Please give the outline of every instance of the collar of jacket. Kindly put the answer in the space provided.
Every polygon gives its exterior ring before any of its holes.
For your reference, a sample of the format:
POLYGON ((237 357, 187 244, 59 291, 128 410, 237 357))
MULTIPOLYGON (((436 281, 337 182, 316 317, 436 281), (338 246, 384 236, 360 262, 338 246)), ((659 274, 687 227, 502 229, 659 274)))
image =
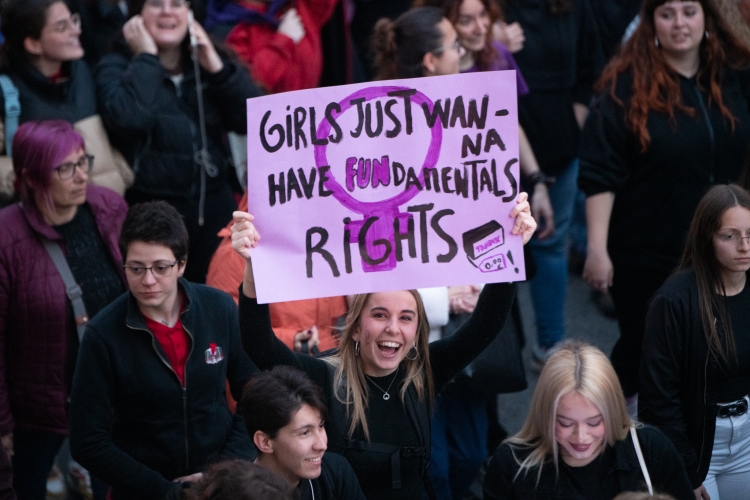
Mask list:
MULTIPOLYGON (((128 303, 126 317, 126 326, 133 329, 150 331, 147 326, 144 318, 139 308, 136 300, 132 293, 128 293, 128 303)), ((184 307, 180 314, 180 320, 185 328, 186 323, 189 326, 192 315, 190 312, 190 305, 195 289, 194 285, 181 276, 178 281, 178 286, 184 293, 184 307)))
MULTIPOLYGON (((640 466, 630 432, 628 432, 626 438, 616 443, 612 448, 610 452, 614 454, 613 461, 613 470, 626 471, 640 470, 640 466)), ((642 438, 640 434, 638 438, 642 438)))
POLYGON ((10 63, 9 72, 14 73, 30 87, 35 88, 40 92, 52 95, 59 95, 65 93, 73 79, 74 65, 81 64, 82 60, 67 61, 62 63, 62 72, 63 78, 56 82, 51 81, 48 77, 44 76, 40 71, 25 58, 13 54, 10 58, 10 63))
MULTIPOLYGON (((19 203, 22 214, 33 231, 53 241, 60 243, 63 239, 56 230, 45 221, 43 215, 36 205, 36 201, 31 200, 19 203)), ((101 228, 100 219, 105 219, 114 216, 112 207, 107 203, 106 194, 106 188, 96 187, 91 184, 87 185, 86 201, 94 216, 97 226, 101 232, 101 228)))
POLYGON ((29 200, 25 202, 20 203, 21 212, 32 230, 40 235, 45 237, 50 240, 55 241, 59 243, 63 241, 62 238, 56 230, 45 221, 43 216, 33 200, 29 200))

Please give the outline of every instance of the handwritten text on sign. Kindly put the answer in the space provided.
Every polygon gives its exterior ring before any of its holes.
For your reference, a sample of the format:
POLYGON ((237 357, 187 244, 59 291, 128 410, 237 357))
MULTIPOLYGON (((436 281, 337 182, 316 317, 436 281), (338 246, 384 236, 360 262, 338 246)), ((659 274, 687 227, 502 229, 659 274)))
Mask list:
POLYGON ((273 95, 248 101, 248 157, 249 209, 263 240, 252 256, 259 302, 273 302, 375 291, 520 280, 525 279, 521 238, 510 234, 513 221, 509 216, 518 194, 518 160, 516 75, 512 70, 340 86, 273 95))

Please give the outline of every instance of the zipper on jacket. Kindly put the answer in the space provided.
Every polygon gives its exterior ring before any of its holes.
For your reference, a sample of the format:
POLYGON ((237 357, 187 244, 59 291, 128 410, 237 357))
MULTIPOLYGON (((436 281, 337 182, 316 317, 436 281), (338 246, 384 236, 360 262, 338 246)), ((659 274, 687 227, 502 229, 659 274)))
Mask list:
POLYGON ((706 107, 701 93, 697 86, 697 82, 692 85, 698 100, 700 109, 708 129, 711 147, 711 154, 709 178, 710 184, 714 184, 714 173, 715 151, 716 147, 714 130, 706 107))
MULTIPOLYGON (((186 360, 184 377, 185 383, 181 383, 179 377, 169 361, 163 357, 156 345, 158 341, 153 333, 146 328, 140 328, 127 325, 129 328, 140 331, 144 331, 150 335, 152 339, 152 346, 157 356, 168 369, 174 374, 181 386, 183 425, 183 431, 185 450, 185 473, 189 474, 189 445, 188 436, 187 413, 187 394, 186 390, 187 376, 187 364, 194 348, 194 343, 192 334, 185 328, 183 323, 183 329, 190 339, 191 346, 186 360)), ((187 307, 183 312, 187 311, 187 307)))
MULTIPOLYGON (((194 349, 194 340, 193 336, 185 326, 183 322, 183 329, 190 340, 190 350, 186 359, 184 374, 184 383, 182 388, 183 410, 183 420, 184 438, 186 461, 186 473, 189 473, 189 448, 188 429, 187 406, 187 393, 186 389, 187 383, 187 365, 194 349)), ((188 310, 187 306, 182 312, 183 314, 188 310)))

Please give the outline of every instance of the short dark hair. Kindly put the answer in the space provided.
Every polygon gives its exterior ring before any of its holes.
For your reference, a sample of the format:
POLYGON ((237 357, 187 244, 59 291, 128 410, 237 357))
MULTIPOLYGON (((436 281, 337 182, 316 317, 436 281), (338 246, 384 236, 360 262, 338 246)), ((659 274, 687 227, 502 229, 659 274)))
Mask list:
POLYGON ((36 40, 41 39, 41 33, 47 21, 47 12, 49 7, 57 3, 65 3, 64 0, 9 0, 4 2, 1 15, 2 21, 2 31, 5 38, 4 51, 12 55, 28 57, 24 47, 24 40, 29 37, 36 40))
POLYGON ((321 389, 303 372, 291 366, 278 365, 268 371, 262 372, 252 377, 246 386, 240 403, 248 433, 251 437, 258 431, 262 431, 273 439, 277 436, 279 430, 290 423, 299 409, 305 404, 319 411, 323 421, 327 416, 327 409, 321 389))
POLYGON ((271 470, 248 461, 242 460, 231 460, 214 464, 205 472, 203 477, 190 488, 184 490, 187 500, 293 500, 294 492, 286 481, 271 470))
POLYGON ((171 249, 178 262, 184 261, 187 257, 189 242, 188 233, 182 215, 173 207, 165 201, 154 201, 134 205, 130 208, 123 224, 118 243, 123 260, 127 259, 127 252, 130 244, 136 241, 159 244, 171 249))

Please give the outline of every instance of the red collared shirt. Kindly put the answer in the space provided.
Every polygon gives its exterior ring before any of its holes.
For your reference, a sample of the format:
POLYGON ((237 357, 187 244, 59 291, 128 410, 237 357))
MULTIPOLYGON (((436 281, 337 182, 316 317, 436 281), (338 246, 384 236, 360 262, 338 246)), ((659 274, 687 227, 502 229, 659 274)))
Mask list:
POLYGON ((183 386, 185 385, 185 367, 190 348, 190 339, 183 328, 179 318, 174 326, 170 327, 144 316, 147 326, 153 333, 159 342, 173 369, 183 386))

